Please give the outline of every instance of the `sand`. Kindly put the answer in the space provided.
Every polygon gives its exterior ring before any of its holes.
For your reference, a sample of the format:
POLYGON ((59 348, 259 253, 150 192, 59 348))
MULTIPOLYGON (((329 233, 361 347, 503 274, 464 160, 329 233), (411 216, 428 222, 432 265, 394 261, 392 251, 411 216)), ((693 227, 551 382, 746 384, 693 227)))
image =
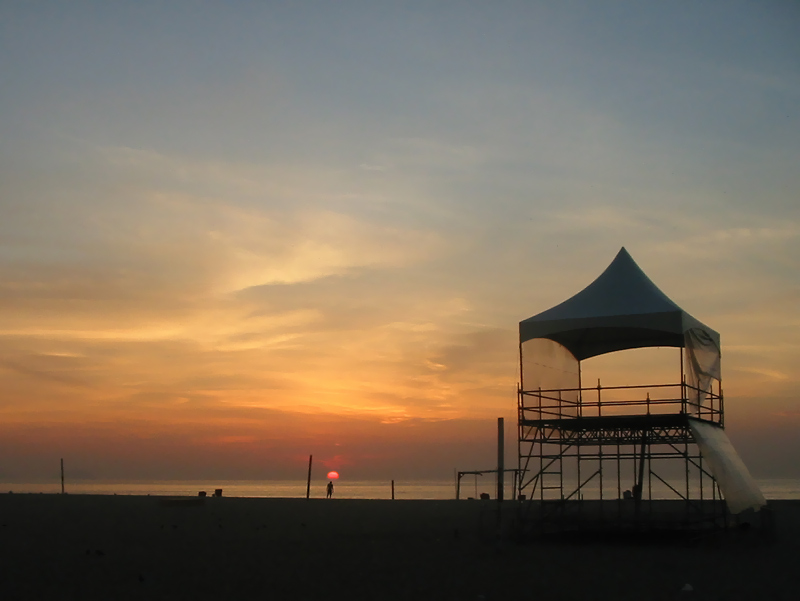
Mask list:
POLYGON ((465 599, 562 599, 666 600, 671 599, 800 599, 800 501, 771 501, 777 524, 775 537, 767 540, 753 532, 734 531, 722 538, 652 544, 639 542, 519 543, 497 536, 495 502, 476 501, 394 501, 208 498, 203 504, 166 504, 157 497, 1 494, 0 499, 0 599, 465 599), (680 592, 689 583, 693 591, 680 592))

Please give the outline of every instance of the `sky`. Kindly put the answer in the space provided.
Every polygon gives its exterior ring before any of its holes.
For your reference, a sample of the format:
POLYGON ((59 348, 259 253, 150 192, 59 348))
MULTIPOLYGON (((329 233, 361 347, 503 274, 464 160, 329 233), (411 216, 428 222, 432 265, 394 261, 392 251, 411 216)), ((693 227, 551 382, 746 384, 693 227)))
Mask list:
MULTIPOLYGON (((628 2, 219 2, 0 2, 0 482, 56 480, 62 456, 73 479, 302 479, 311 453, 322 478, 330 468, 351 479, 450 479, 454 471, 493 466, 497 417, 506 417, 508 466, 514 463, 519 321, 552 307, 588 285, 624 246, 653 281, 677 304, 721 333, 727 432, 755 477, 800 477, 800 134, 800 4, 788 1, 628 2)), ((642 377, 660 372, 663 352, 629 364, 629 352, 603 358, 642 377)))

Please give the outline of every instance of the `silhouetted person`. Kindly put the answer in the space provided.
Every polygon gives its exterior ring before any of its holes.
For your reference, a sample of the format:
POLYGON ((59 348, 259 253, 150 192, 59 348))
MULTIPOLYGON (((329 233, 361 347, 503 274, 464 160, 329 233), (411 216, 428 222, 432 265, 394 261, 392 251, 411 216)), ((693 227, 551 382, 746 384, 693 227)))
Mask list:
POLYGON ((334 488, 332 481, 329 481, 328 485, 327 486, 327 494, 326 498, 331 498, 333 494, 334 488))

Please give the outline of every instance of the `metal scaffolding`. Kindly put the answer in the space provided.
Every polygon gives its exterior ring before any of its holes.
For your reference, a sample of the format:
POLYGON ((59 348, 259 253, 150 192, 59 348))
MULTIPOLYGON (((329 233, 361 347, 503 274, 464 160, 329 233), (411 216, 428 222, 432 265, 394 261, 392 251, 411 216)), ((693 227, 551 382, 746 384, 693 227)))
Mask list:
POLYGON ((724 403, 720 381, 715 390, 701 391, 687 384, 681 361, 680 383, 603 387, 599 380, 595 387, 529 390, 520 382, 518 391, 519 473, 517 494, 521 500, 527 500, 527 522, 543 529, 557 529, 589 527, 613 528, 634 526, 638 529, 671 528, 704 528, 724 524, 725 509, 716 481, 706 468, 689 425, 689 416, 724 427, 724 403), (701 392, 705 397, 701 406, 691 402, 701 392))

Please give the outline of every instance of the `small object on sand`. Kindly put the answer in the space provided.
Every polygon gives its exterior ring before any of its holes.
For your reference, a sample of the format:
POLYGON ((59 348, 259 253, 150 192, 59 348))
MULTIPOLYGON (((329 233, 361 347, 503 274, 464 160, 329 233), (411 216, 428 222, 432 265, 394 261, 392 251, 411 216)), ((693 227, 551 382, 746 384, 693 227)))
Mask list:
POLYGON ((694 590, 691 584, 687 583, 686 583, 681 590, 683 592, 691 592, 694 590))
POLYGON ((214 497, 222 497, 222 493, 223 489, 219 488, 217 489, 215 489, 214 497))
POLYGON ((198 494, 199 497, 206 497, 207 495, 206 491, 199 491, 198 494))

